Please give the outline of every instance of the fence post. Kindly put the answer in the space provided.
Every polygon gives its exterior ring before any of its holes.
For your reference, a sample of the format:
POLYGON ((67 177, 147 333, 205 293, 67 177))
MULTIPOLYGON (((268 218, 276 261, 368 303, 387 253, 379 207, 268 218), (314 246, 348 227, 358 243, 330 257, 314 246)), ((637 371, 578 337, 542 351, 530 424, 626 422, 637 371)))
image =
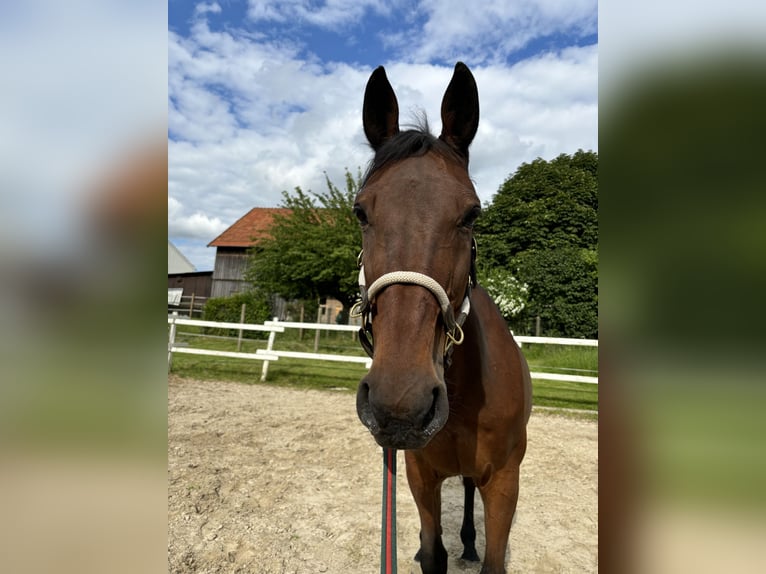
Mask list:
MULTIPOLYGON (((318 351, 320 332, 319 328, 315 329, 314 350, 315 354, 318 351)), ((321 302, 318 307, 317 316, 317 324, 321 323, 322 311, 322 307, 321 302)))
MULTIPOLYGON (((264 360, 262 366, 262 372, 260 380, 261 382, 265 382, 267 376, 268 370, 269 361, 264 360)), ((276 331, 271 331, 268 338, 267 347, 267 352, 272 350, 276 334, 276 331)), ((273 321, 276 322, 278 321, 278 317, 273 317, 273 321)))
MULTIPOLYGON (((238 337, 237 348, 237 352, 240 352, 242 342, 243 330, 239 328, 238 337)), ((241 324, 245 322, 245 317, 246 305, 247 304, 243 303, 241 308, 240 323, 241 324)))
POLYGON ((168 372, 170 372, 172 368, 172 350, 175 340, 176 333, 176 329, 175 316, 177 315, 177 311, 173 313, 174 316, 170 324, 170 329, 168 345, 168 372))

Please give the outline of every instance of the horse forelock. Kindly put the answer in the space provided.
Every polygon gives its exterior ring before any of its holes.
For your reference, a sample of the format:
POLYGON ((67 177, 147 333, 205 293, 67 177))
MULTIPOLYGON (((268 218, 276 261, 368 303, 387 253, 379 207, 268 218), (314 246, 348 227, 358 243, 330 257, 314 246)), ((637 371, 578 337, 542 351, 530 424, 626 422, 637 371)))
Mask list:
POLYGON ((425 117, 420 119, 418 124, 407 130, 400 132, 393 136, 380 147, 369 164, 362 180, 361 188, 371 179, 374 174, 380 171, 385 167, 397 161, 409 158, 422 156, 433 151, 450 160, 467 167, 467 158, 460 154, 450 145, 430 132, 427 121, 425 117))

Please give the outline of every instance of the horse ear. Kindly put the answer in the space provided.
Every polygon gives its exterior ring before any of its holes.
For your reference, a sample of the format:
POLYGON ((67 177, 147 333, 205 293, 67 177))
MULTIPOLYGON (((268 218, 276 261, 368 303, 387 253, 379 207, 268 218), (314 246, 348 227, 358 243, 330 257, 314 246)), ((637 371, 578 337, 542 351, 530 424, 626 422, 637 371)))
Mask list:
POLYGON ((479 119, 479 102, 477 85, 469 68, 463 62, 458 62, 455 66, 454 73, 443 98, 441 110, 442 124, 442 132, 439 137, 468 159, 468 149, 477 131, 479 119))
POLYGON ((398 119, 399 115, 398 104, 394 91, 388 80, 383 66, 379 66, 372 74, 366 86, 363 108, 363 125, 365 134, 372 148, 376 151, 391 137, 399 132, 398 119))

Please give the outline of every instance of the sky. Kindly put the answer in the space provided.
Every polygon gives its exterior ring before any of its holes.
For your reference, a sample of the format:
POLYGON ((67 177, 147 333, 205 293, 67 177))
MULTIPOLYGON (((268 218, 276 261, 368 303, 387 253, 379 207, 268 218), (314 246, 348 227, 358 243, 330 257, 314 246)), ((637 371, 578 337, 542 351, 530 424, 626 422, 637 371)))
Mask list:
POLYGON ((479 89, 481 115, 479 128, 471 150, 470 172, 482 202, 489 202, 501 184, 524 162, 587 150, 597 151, 598 22, 596 0, 531 0, 467 3, 462 0, 260 0, 193 3, 170 0, 168 10, 168 236, 199 270, 212 270, 216 249, 205 245, 253 207, 279 207, 283 192, 299 187, 320 193, 326 190, 325 173, 336 185, 342 185, 346 167, 353 173, 366 166, 372 155, 364 137, 361 120, 364 87, 373 69, 383 64, 399 100, 400 124, 411 123, 421 111, 427 114, 433 132, 440 133, 440 103, 456 62, 464 61, 474 73, 479 89))

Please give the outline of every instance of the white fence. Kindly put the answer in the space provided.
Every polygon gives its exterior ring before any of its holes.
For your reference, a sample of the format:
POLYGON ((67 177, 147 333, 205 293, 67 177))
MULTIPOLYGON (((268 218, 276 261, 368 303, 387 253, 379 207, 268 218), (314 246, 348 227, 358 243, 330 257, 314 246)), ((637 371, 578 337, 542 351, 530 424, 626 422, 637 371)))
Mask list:
POLYGON ((546 344, 571 345, 576 346, 589 346, 598 347, 598 339, 586 339, 564 338, 545 337, 525 336, 521 336, 513 335, 517 343, 521 346, 525 343, 546 344))
MULTIPOLYGON (((512 335, 521 348, 524 343, 565 345, 598 347, 598 339, 592 339, 557 338, 551 337, 519 336, 512 335)), ((559 381, 577 382, 593 384, 598 384, 598 377, 540 372, 531 372, 530 374, 533 379, 539 379, 559 381)))
POLYGON ((341 331, 358 331, 358 327, 351 325, 338 325, 332 324, 280 322, 276 320, 266 322, 262 325, 241 323, 219 322, 187 319, 175 316, 167 316, 170 327, 168 347, 168 370, 172 366, 172 353, 183 353, 203 355, 221 356, 245 359, 253 359, 263 361, 261 380, 265 382, 270 361, 277 361, 280 357, 288 358, 357 363, 364 364, 368 369, 371 365, 372 360, 368 357, 291 351, 282 351, 274 349, 275 334, 285 332, 285 328, 315 329, 341 331), (184 325, 231 329, 269 332, 266 349, 259 349, 254 353, 233 352, 194 348, 183 345, 178 345, 175 340, 177 325, 184 325))
POLYGON ((202 316, 207 299, 207 297, 193 295, 181 295, 183 289, 172 288, 168 288, 168 314, 174 313, 178 315, 184 315, 193 319, 195 315, 202 316))
MULTIPOLYGON (((274 348, 276 333, 283 333, 287 328, 298 329, 358 332, 359 326, 317 323, 283 322, 277 320, 267 321, 262 325, 242 323, 219 322, 189 319, 169 314, 168 369, 172 368, 172 353, 181 353, 261 360, 263 363, 261 381, 265 381, 268 371, 269 362, 286 358, 359 363, 370 369, 372 362, 370 357, 290 351, 281 351, 274 348), (266 349, 259 349, 254 353, 249 353, 195 348, 176 343, 176 325, 184 325, 231 329, 269 332, 266 349)), ((598 340, 523 336, 513 336, 520 346, 526 343, 589 346, 598 347, 598 340)), ((538 379, 598 384, 598 377, 538 372, 531 372, 531 378, 538 379)))

